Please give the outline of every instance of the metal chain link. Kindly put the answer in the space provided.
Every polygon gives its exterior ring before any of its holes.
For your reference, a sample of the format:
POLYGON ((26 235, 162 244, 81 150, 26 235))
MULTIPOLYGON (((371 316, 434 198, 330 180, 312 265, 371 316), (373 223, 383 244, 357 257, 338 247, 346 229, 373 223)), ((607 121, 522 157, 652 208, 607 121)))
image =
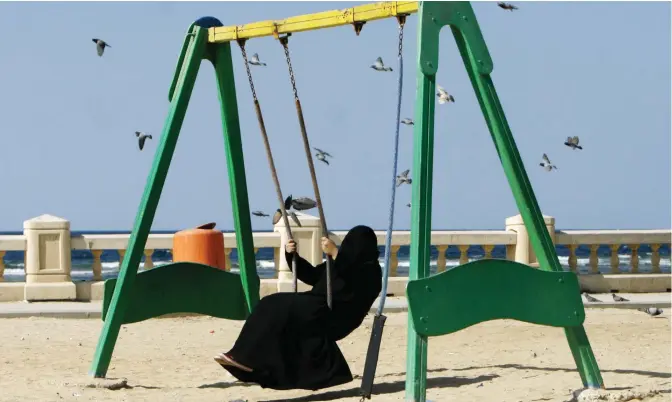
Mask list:
POLYGON ((388 227, 386 232, 384 261, 383 274, 383 281, 379 305, 375 315, 379 316, 382 315, 386 298, 389 279, 389 274, 391 254, 391 242, 394 219, 394 211, 396 195, 396 178, 398 166, 399 144, 400 116, 402 100, 403 80, 403 32, 405 16, 398 16, 399 28, 399 41, 398 46, 399 50, 398 59, 398 76, 397 87, 398 85, 396 116, 393 165, 393 171, 391 187, 391 195, 389 209, 388 227))
POLYGON ((254 102, 255 101, 259 100, 257 98, 256 92, 253 81, 249 64, 246 52, 245 45, 245 40, 240 40, 242 41, 238 41, 239 46, 240 46, 245 65, 246 70, 254 102))
MULTIPOLYGON (((307 133, 300 101, 296 85, 295 79, 288 47, 288 35, 278 38, 283 47, 287 63, 289 70, 290 78, 294 95, 296 108, 305 152, 311 177, 312 185, 314 190, 316 202, 320 217, 320 222, 322 227, 322 231, 325 236, 329 236, 323 209, 318 185, 307 133)), ((330 310, 332 307, 332 286, 331 284, 333 271, 331 270, 333 262, 331 257, 327 254, 326 270, 327 304, 330 310)))
POLYGON ((284 49, 284 52, 286 57, 286 61, 288 65, 290 77, 291 82, 295 100, 298 100, 299 98, 297 89, 295 79, 288 47, 288 37, 284 37, 280 39, 280 41, 284 49))
MULTIPOLYGON (((257 97, 249 64, 245 47, 246 40, 242 39, 237 41, 240 47, 245 64, 247 74, 255 106, 255 108, 266 152, 267 157, 278 199, 280 207, 278 210, 281 211, 283 221, 288 239, 293 240, 293 236, 287 215, 287 211, 285 207, 282 193, 280 188, 280 184, 274 162, 260 106, 257 97)), ((293 253, 291 267, 293 282, 293 292, 296 293, 298 288, 297 283, 297 253, 293 253)))
POLYGON ((391 187, 388 221, 388 225, 385 238, 385 249, 383 270, 382 287, 380 294, 379 304, 374 317, 374 323, 372 330, 371 338, 367 352, 360 391, 362 396, 360 402, 371 398, 376 368, 378 360, 380 347, 385 319, 383 314, 389 280, 391 253, 391 245, 394 222, 394 217, 396 194, 396 180, 398 164, 400 128, 400 118, 402 101, 403 79, 403 55, 402 51, 403 35, 403 30, 405 19, 404 14, 397 17, 399 25, 398 63, 396 119, 395 124, 394 147, 391 187), (378 321, 380 325, 377 329, 375 324, 380 317, 384 317, 382 321, 378 321))
POLYGON ((403 36, 405 20, 405 16, 402 16, 398 19, 399 23, 399 38, 398 49, 399 47, 398 57, 401 57, 403 52, 403 36))

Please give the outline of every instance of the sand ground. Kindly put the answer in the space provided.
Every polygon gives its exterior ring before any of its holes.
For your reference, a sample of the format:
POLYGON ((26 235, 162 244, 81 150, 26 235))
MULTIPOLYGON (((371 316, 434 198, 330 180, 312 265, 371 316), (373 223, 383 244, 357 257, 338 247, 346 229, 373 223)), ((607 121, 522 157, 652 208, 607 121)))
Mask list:
MULTIPOLYGON (((215 353, 228 349, 235 339, 243 323, 203 317, 183 317, 154 319, 122 327, 107 378, 127 378, 129 387, 117 390, 85 387, 93 381, 86 375, 103 322, 96 319, 17 318, 0 320, 0 401, 230 401, 238 398, 249 401, 339 400, 358 401, 359 376, 352 383, 319 392, 297 391, 275 391, 237 382, 211 359, 215 353)), ((428 399, 434 401, 570 401, 572 392, 582 386, 562 330, 505 320, 482 323, 452 335, 429 339, 428 399)), ((658 395, 628 400, 670 401, 671 360, 670 317, 668 311, 656 319, 635 310, 588 309, 585 325, 609 392, 617 394, 659 391, 658 395)), ((406 354, 406 313, 388 314, 373 401, 398 401, 404 399, 404 378, 406 354)), ((361 376, 372 320, 370 315, 362 327, 340 343, 353 373, 361 376)))

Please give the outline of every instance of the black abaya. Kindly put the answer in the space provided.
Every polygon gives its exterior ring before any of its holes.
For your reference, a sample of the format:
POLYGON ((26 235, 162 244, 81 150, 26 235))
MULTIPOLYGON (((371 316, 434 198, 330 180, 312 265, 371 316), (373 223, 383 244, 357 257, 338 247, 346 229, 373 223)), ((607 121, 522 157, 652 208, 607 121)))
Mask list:
MULTIPOLYGON (((332 311, 328 307, 326 301, 326 262, 314 267, 304 259, 297 255, 297 276, 299 280, 314 287, 310 291, 298 293, 278 293, 262 298, 246 321, 236 342, 227 355, 237 362, 252 369, 250 373, 228 365, 222 366, 241 381, 258 383, 261 387, 281 390, 288 389, 304 389, 315 390, 342 384, 352 381, 352 374, 336 342, 342 339, 359 327, 381 290, 382 272, 378 259, 379 255, 376 236, 371 228, 364 226, 356 226, 348 232, 341 245, 335 262, 332 266, 332 311)), ((286 253, 287 264, 291 267, 292 254, 286 253)))

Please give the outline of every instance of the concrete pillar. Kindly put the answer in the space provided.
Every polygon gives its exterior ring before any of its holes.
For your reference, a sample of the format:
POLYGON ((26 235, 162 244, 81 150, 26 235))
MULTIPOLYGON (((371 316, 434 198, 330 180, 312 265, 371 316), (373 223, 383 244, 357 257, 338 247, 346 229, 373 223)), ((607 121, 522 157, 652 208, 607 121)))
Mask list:
MULTIPOLYGON (((507 231, 511 231, 517 233, 517 240, 514 255, 514 260, 517 262, 533 266, 538 268, 538 261, 532 247, 529 236, 521 215, 520 214, 515 216, 507 218, 505 222, 505 227, 507 231)), ((555 244, 555 218, 549 216, 543 215, 544 222, 554 244, 555 244)))
MULTIPOLYGON (((302 227, 298 227, 294 221, 289 217, 290 227, 300 256, 312 264, 317 265, 323 261, 323 254, 321 248, 320 239, 322 235, 319 218, 303 213, 295 212, 302 227)), ((274 231, 281 233, 281 243, 279 252, 277 288, 279 292, 292 290, 292 272, 287 264, 284 252, 288 239, 282 218, 274 227, 274 231)), ((306 289, 305 285, 299 282, 299 289, 306 289)))
POLYGON ((24 222, 24 235, 26 239, 26 283, 24 295, 26 301, 69 300, 76 300, 76 287, 71 278, 71 245, 70 222, 61 218, 45 214, 24 222))

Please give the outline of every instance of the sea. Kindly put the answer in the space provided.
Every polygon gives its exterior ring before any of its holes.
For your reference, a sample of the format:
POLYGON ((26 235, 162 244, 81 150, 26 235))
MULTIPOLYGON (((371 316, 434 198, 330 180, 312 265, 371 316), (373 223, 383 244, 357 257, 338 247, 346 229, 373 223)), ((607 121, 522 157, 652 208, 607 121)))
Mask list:
MULTIPOLYGON (((72 250, 72 281, 92 281, 92 272, 93 256, 89 250, 72 250)), ((24 251, 8 251, 4 257, 4 280, 8 282, 20 282, 25 281, 24 251)), ((263 279, 275 277, 274 254, 273 248, 260 248, 256 256, 256 266, 259 277, 263 279)), ((101 257, 103 279, 115 278, 119 271, 119 253, 115 250, 104 250, 101 257)), ((598 269, 600 273, 611 273, 611 251, 607 245, 598 247, 598 269)), ((589 258, 590 254, 589 246, 581 245, 576 250, 578 272, 585 274, 590 272, 589 258)), ((397 276, 408 276, 409 266, 409 246, 401 246, 398 255, 397 276)), ((641 245, 639 249, 639 273, 651 272, 651 248, 647 245, 641 245)), ((630 271, 631 256, 630 250, 625 244, 618 249, 619 261, 619 271, 625 273, 630 271)), ((670 244, 660 246, 660 269, 662 273, 671 273, 670 252, 670 244)), ((459 265, 460 250, 455 246, 449 246, 446 255, 446 269, 450 269, 459 265)), ((154 266, 170 263, 172 259, 171 250, 155 250, 152 256, 154 266)), ((560 262, 565 270, 569 270, 568 259, 570 250, 565 246, 557 245, 556 250, 560 262)), ((471 246, 467 253, 470 262, 483 258, 485 254, 481 246, 471 246)), ((72 235, 89 234, 129 234, 129 231, 72 231, 72 235)), ((496 245, 492 253, 492 258, 506 258, 506 245, 496 245)), ((436 247, 431 246, 431 273, 436 273, 438 252, 436 247)), ((238 259, 237 250, 233 249, 230 255, 232 272, 238 272, 238 259)), ((380 264, 384 264, 384 246, 380 246, 380 264)), ((176 231, 153 231, 152 234, 172 234, 176 231)), ((0 235, 20 235, 22 232, 0 232, 0 235)), ((144 267, 144 255, 140 267, 144 267)))

